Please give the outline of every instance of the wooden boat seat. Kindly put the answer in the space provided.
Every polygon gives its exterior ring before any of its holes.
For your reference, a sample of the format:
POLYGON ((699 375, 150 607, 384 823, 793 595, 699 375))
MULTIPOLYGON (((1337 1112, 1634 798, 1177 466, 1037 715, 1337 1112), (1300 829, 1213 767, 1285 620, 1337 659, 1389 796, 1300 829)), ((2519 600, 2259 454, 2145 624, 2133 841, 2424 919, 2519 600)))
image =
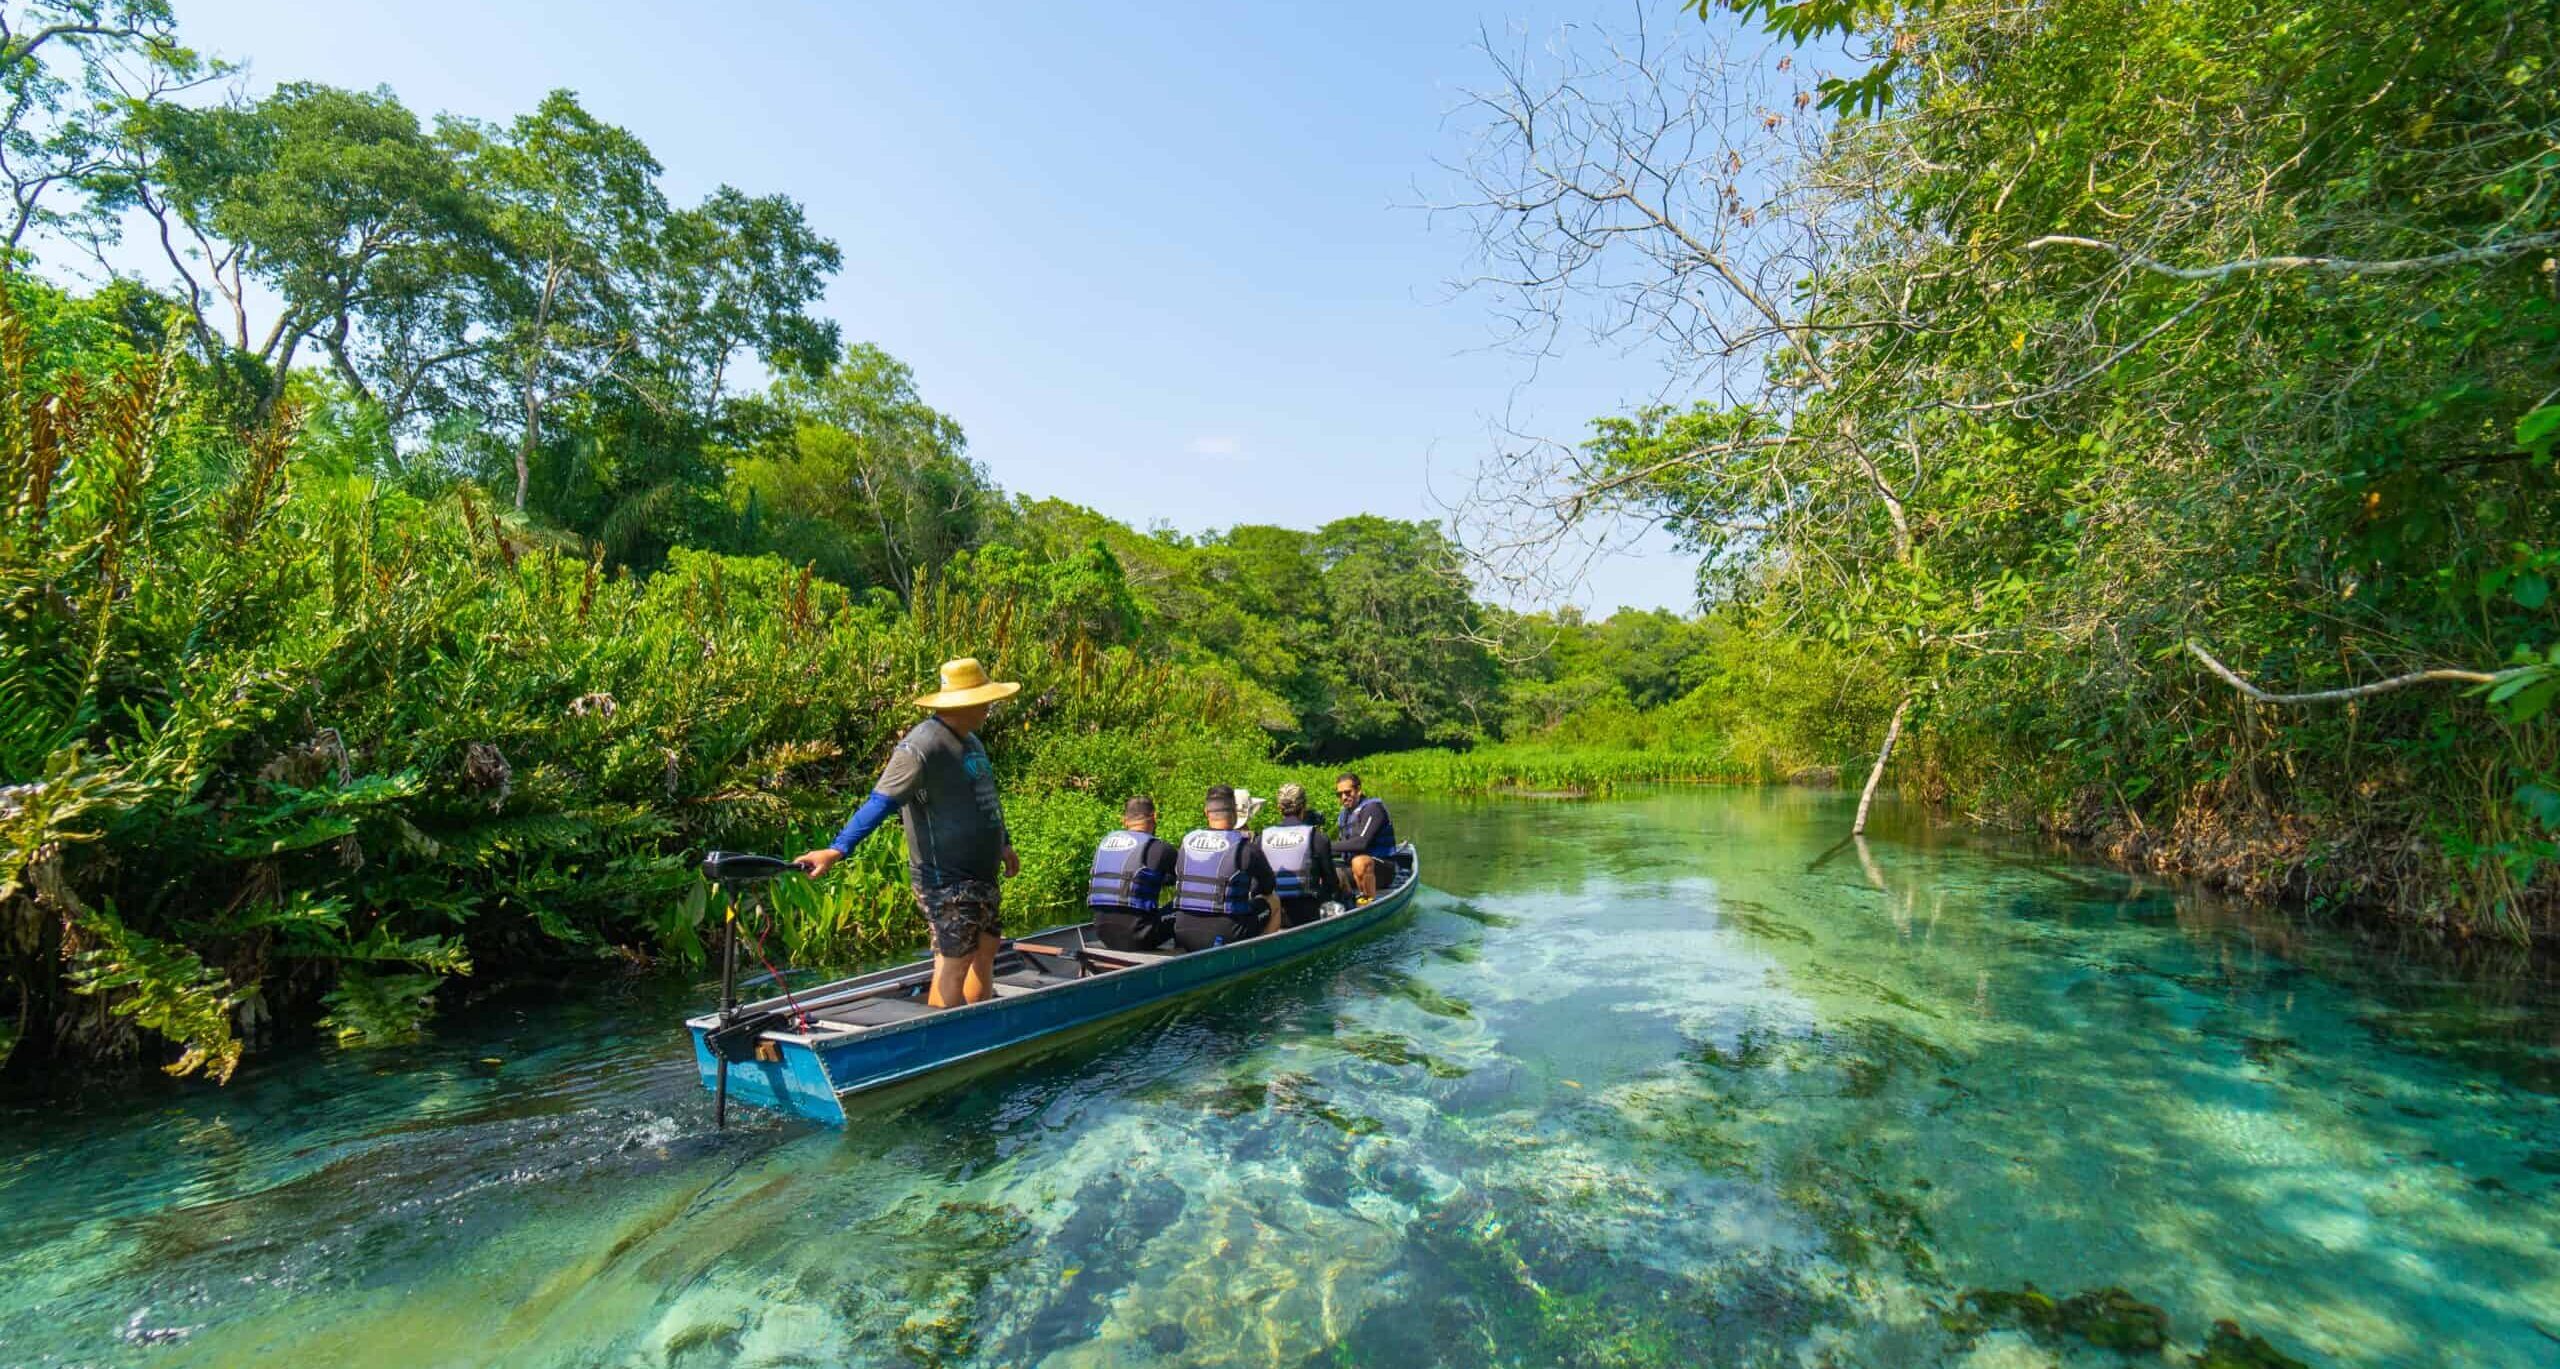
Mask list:
POLYGON ((860 1027, 886 1026, 933 1014, 936 1010, 914 999, 886 997, 855 1000, 841 1006, 820 1011, 816 1016, 820 1021, 860 1027))
POLYGON ((1177 958, 1177 954, 1141 951, 1126 951, 1089 947, 1086 953, 1089 960, 1110 966, 1133 966, 1157 963, 1177 958))
POLYGON ((1000 997, 1008 987, 1020 991, 1028 991, 1074 981, 1081 976, 1046 972, 1033 968, 1026 967, 999 974, 995 977, 994 986, 1000 997))

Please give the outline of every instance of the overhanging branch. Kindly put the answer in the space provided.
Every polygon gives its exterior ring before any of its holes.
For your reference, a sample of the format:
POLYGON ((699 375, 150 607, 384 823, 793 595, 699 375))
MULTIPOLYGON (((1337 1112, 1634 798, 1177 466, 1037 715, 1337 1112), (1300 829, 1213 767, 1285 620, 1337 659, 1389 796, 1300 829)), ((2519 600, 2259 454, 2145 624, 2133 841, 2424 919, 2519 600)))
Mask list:
POLYGON ((2139 269, 2179 280, 2208 280, 2258 272, 2303 270, 2342 274, 2397 274, 2494 261, 2546 247, 2560 246, 2560 231, 2552 231, 2419 257, 2373 260, 2297 255, 2247 258, 2203 267, 2177 267, 2107 241, 2068 235, 2048 235, 2024 244, 2028 252, 2053 247, 2074 247, 2107 253, 2139 269))
POLYGON ((2239 676, 2193 639, 2184 645, 2209 671, 2254 701, 2267 704, 2298 705, 2348 701, 2430 682, 2486 684, 2495 682, 2498 677, 2491 673, 2465 669, 2442 668, 2413 672, 2357 686, 2302 693, 2278 694, 2263 690, 2239 676))

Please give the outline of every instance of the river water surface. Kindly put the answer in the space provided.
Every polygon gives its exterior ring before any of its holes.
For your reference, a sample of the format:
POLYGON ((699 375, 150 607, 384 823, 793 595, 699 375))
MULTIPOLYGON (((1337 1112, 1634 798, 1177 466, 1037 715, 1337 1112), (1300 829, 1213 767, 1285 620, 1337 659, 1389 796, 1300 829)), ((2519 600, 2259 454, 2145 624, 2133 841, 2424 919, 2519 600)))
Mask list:
POLYGON ((1848 813, 1835 795, 1702 789, 1605 802, 1403 806, 1429 885, 1412 914, 1352 947, 1006 1065, 860 1107, 843 1133, 752 1114, 718 1135, 674 1022, 699 989, 634 983, 450 1014, 425 1047, 265 1057, 224 1090, 190 1084, 0 1121, 0 1364, 289 1365, 1351 1364, 2185 1365, 2228 1320, 2219 1347, 2346 1365, 2560 1364, 2560 1010, 2533 973, 2406 955, 2018 850, 1913 832, 1830 853, 1848 813))

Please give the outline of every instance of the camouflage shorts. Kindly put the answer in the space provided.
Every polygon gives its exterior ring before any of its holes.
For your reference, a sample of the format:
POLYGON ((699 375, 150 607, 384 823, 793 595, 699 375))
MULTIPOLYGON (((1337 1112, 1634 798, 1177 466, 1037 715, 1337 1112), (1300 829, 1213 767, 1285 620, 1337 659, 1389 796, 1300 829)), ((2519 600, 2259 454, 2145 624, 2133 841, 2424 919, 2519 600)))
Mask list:
POLYGON ((964 957, 972 954, 983 936, 1001 937, 1001 894, 997 885, 989 881, 964 880, 954 884, 918 890, 918 899, 930 927, 933 951, 939 956, 964 957))

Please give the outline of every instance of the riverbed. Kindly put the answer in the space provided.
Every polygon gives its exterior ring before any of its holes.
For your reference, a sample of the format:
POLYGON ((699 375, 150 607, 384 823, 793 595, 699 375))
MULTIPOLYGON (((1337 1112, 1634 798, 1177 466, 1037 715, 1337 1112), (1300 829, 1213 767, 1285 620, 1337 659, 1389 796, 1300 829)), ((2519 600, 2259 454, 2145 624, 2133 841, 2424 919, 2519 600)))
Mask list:
POLYGON ((2560 1006, 2534 965, 2405 948, 1999 842, 1894 825, 1846 847, 1847 801, 1807 791, 1696 789, 1601 801, 1401 804, 1398 823, 1423 846, 1427 886, 1412 913, 1349 948, 964 1076, 859 1105, 843 1132, 747 1112, 719 1133, 674 1022, 702 987, 634 979, 505 998, 445 1017, 421 1047, 256 1056, 229 1087, 162 1084, 0 1118, 0 1364, 773 1365, 2183 1364, 2207 1345, 2357 1366, 2560 1363, 2560 1006))

